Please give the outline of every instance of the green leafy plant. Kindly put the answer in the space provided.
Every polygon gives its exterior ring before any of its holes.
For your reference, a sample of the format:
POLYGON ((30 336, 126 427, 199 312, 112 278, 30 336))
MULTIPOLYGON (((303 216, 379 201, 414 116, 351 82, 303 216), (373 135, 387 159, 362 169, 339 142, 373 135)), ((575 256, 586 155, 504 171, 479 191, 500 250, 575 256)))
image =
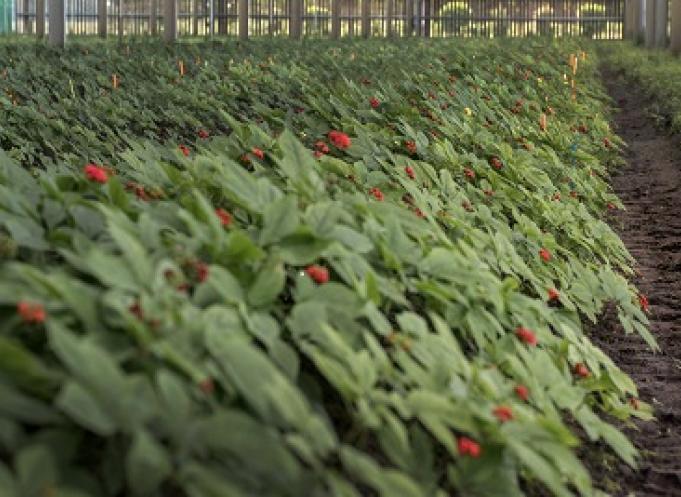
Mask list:
POLYGON ((495 43, 494 42, 315 42, 313 52, 286 41, 264 41, 237 47, 226 45, 73 45, 65 55, 10 44, 2 46, 7 100, 0 158, 0 314, 0 482, 7 495, 353 496, 523 495, 523 481, 536 481, 558 496, 595 494, 588 473, 572 451, 579 441, 564 420, 578 423, 590 440, 604 440, 621 459, 635 466, 636 450, 609 419, 650 418, 650 407, 636 400, 636 386, 589 340, 581 321, 595 321, 606 302, 614 304, 627 331, 639 333, 651 344, 643 298, 627 280, 633 260, 601 216, 609 208, 621 207, 606 182, 620 143, 609 129, 593 56, 580 64, 574 100, 566 80, 568 54, 581 47, 536 41, 495 43), (28 68, 42 85, 22 90, 28 68), (121 86, 110 88, 110 74, 120 75, 121 86), (178 74, 178 59, 188 70, 178 74))

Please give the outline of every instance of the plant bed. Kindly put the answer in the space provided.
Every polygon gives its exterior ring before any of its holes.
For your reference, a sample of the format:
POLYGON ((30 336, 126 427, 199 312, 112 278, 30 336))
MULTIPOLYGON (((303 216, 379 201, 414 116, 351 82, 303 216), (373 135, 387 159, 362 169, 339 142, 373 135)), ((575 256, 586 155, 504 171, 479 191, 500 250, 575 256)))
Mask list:
POLYGON ((622 205, 607 184, 622 143, 611 131, 593 56, 581 56, 573 90, 569 55, 582 52, 579 45, 505 40, 501 42, 318 42, 308 46, 277 41, 231 46, 77 45, 60 57, 39 47, 35 56, 12 45, 4 47, 6 114, 1 157, 0 332, 0 479, 11 495, 164 495, 359 496, 523 495, 526 487, 539 486, 556 495, 596 495, 589 474, 574 452, 579 440, 564 421, 573 419, 591 441, 601 440, 624 461, 634 466, 636 449, 608 419, 650 418, 650 406, 639 400, 635 384, 584 333, 581 316, 594 321, 607 302, 614 306, 627 333, 638 332, 655 348, 647 326, 645 299, 628 280, 633 259, 602 216, 622 205), (47 89, 22 91, 28 66, 40 72, 47 89), (39 106, 51 119, 35 117, 39 106))

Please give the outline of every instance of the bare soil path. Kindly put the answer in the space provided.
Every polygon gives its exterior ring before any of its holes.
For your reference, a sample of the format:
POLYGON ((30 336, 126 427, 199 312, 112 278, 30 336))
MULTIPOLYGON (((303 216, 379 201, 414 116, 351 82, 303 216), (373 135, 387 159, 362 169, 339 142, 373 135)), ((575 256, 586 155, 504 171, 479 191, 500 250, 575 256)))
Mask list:
POLYGON ((593 338, 639 385, 641 398, 654 406, 657 422, 637 424, 638 430, 628 430, 628 434, 644 455, 639 473, 619 467, 617 497, 681 497, 681 138, 656 128, 646 109, 650 102, 640 90, 624 81, 618 74, 604 68, 603 77, 608 91, 620 108, 614 119, 615 130, 629 145, 626 155, 628 164, 613 179, 613 187, 627 208, 615 215, 612 223, 639 264, 640 277, 636 284, 649 297, 651 313, 651 328, 662 349, 661 353, 653 353, 637 335, 626 336, 614 315, 606 314, 605 319, 598 327, 593 338))

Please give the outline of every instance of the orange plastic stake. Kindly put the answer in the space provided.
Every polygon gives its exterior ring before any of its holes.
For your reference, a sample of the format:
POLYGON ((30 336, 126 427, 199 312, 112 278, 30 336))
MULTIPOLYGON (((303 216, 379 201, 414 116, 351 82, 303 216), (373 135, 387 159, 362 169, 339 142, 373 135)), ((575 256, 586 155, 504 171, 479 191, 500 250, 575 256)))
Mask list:
POLYGON ((185 74, 185 68, 184 64, 182 60, 179 60, 178 63, 179 70, 180 76, 184 76, 185 74))
POLYGON ((119 79, 116 73, 112 74, 112 87, 115 89, 117 89, 119 85, 119 79))

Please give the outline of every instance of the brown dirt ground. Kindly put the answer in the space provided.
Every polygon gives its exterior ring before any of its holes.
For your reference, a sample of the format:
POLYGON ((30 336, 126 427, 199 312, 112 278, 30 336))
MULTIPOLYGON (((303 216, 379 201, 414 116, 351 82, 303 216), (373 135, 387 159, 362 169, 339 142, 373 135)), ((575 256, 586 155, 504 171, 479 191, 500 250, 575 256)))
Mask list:
MULTIPOLYGON (((640 290, 649 297, 651 328, 662 349, 662 353, 653 353, 637 335, 626 335, 613 312, 606 312, 604 319, 594 331, 593 339, 623 370, 630 374, 640 389, 640 397, 654 406, 656 422, 636 423, 637 428, 624 429, 643 455, 638 473, 615 463, 615 472, 607 477, 617 485, 613 492, 618 497, 681 497, 681 138, 656 128, 646 111, 651 102, 635 85, 628 84, 617 74, 604 69, 603 79, 610 94, 619 108, 613 123, 617 132, 629 145, 625 153, 627 164, 613 179, 613 187, 627 208, 613 216, 612 224, 636 259, 641 276, 636 282, 640 290)), ((601 475, 594 475, 598 481, 601 475)))

